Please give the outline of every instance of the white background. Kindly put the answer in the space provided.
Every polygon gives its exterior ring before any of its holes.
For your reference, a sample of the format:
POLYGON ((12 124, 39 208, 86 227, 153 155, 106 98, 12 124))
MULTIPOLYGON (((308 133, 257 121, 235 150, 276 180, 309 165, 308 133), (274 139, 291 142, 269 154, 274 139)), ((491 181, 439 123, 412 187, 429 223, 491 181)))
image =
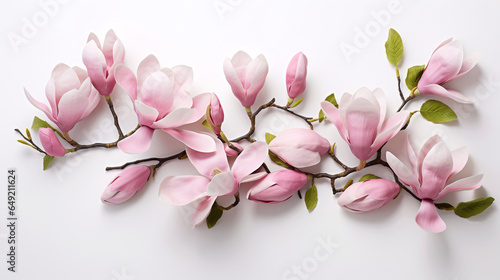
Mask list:
MULTIPOLYGON (((309 59, 308 87, 298 112, 310 116, 317 116, 320 101, 331 93, 353 92, 362 86, 383 88, 389 102, 388 111, 393 113, 399 105, 394 68, 386 61, 384 45, 389 27, 395 28, 403 37, 405 53, 400 69, 404 78, 408 66, 425 64, 435 47, 451 36, 463 42, 466 57, 476 52, 481 54, 478 65, 473 71, 449 85, 477 101, 474 106, 463 106, 450 100, 440 99, 456 110, 459 120, 449 125, 433 125, 416 114, 408 131, 418 146, 433 134, 439 133, 452 149, 469 146, 470 160, 462 176, 484 173, 484 187, 476 191, 449 195, 443 201, 454 203, 484 196, 500 197, 498 177, 498 117, 500 74, 498 67, 500 44, 498 35, 500 4, 496 1, 311 1, 222 0, 174 1, 60 1, 44 7, 44 0, 5 2, 0 16, 1 36, 0 69, 2 78, 1 127, 3 131, 1 173, 12 167, 17 169, 18 240, 16 273, 7 272, 7 229, 6 178, 0 193, 0 279, 146 280, 163 279, 437 279, 442 280, 499 279, 500 225, 496 203, 482 215, 466 220, 444 211, 439 211, 449 228, 444 233, 434 234, 422 230, 413 220, 420 204, 406 193, 380 210, 364 215, 351 214, 338 207, 326 181, 318 180, 320 201, 314 212, 309 213, 296 195, 282 204, 262 205, 243 200, 238 207, 226 213, 215 227, 209 230, 203 225, 192 229, 184 220, 179 210, 158 200, 158 185, 166 175, 196 174, 188 161, 167 163, 142 191, 125 204, 116 206, 103 205, 100 201, 101 192, 118 172, 105 172, 106 167, 153 155, 166 156, 182 150, 182 145, 165 135, 156 134, 151 152, 141 155, 128 155, 116 150, 90 150, 56 159, 49 170, 42 172, 42 155, 16 142, 19 136, 12 130, 30 128, 33 116, 46 117, 29 103, 22 92, 24 86, 38 99, 45 102, 44 89, 53 67, 60 62, 83 67, 81 53, 89 33, 94 31, 102 41, 108 29, 113 28, 126 47, 126 64, 133 69, 150 53, 155 54, 164 68, 184 63, 194 68, 193 94, 217 92, 227 114, 223 129, 230 138, 244 134, 249 127, 245 112, 231 93, 222 71, 222 61, 242 48, 254 57, 263 52, 270 66, 266 84, 257 101, 259 105, 275 97, 280 105, 286 102, 285 71, 291 56, 302 50, 309 59), (341 46, 356 47, 356 52, 346 56, 341 46)), ((116 136, 106 106, 103 101, 95 113, 74 128, 73 137, 83 143, 90 141, 113 141, 116 136)), ((269 110, 258 117, 257 139, 262 140, 265 132, 278 133, 288 127, 305 127, 303 123, 285 114, 269 110)), ((137 122, 125 93, 117 88, 113 94, 125 131, 133 128, 137 122)), ((357 164, 331 123, 317 125, 317 131, 338 145, 339 156, 350 165, 357 164)), ((368 171, 390 179, 385 169, 371 169, 349 177, 355 180, 368 171)), ((387 146, 397 151, 405 135, 399 135, 387 146)), ((337 172, 338 168, 326 158, 322 171, 337 172)), ((424 97, 410 104, 408 109, 417 110, 424 97)), ((338 188, 346 181, 338 180, 338 188)))

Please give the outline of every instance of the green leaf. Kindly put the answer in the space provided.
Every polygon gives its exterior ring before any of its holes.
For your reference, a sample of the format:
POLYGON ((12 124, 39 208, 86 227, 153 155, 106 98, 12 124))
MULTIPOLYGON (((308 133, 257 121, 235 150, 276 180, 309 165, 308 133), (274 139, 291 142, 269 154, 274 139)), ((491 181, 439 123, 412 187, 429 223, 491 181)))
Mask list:
MULTIPOLYGON (((325 101, 327 101, 334 105, 337 109, 338 108, 338 104, 336 100, 335 95, 333 92, 332 94, 328 95, 325 99, 325 101)), ((320 123, 324 120, 326 119, 326 115, 324 114, 323 110, 320 110, 319 112, 318 119, 320 123)))
POLYGON ((306 191, 304 200, 307 208, 309 212, 310 211, 314 210, 317 205, 318 199, 318 195, 317 188, 314 182, 314 180, 312 180, 312 187, 306 191))
POLYGON ((442 102, 435 100, 428 100, 421 106, 420 113, 425 119, 434 123, 443 123, 452 121, 457 119, 457 116, 453 110, 442 102))
POLYGON ((55 128, 54 128, 47 122, 35 116, 33 121, 32 126, 31 128, 34 129, 46 128, 50 128, 55 131, 55 128))
POLYGON ((203 127, 204 126, 212 131, 213 131, 212 127, 210 125, 207 120, 204 120, 202 123, 203 127))
POLYGON ((494 199, 493 197, 483 197, 485 198, 481 198, 467 202, 460 202, 454 210, 455 214, 463 218, 469 218, 473 216, 477 215, 481 213, 485 210, 493 203, 494 199))
POLYGON ((275 138, 276 138, 276 136, 270 133, 266 133, 265 136, 265 140, 268 145, 269 145, 271 141, 275 138))
POLYGON ((397 67, 400 62, 402 58, 404 49, 402 40, 398 32, 391 28, 389 32, 388 38, 385 44, 386 51, 387 57, 390 63, 396 67, 397 67))
POLYGON ((407 76, 406 77, 405 82, 409 90, 413 90, 417 86, 420 79, 424 71, 425 67, 425 65, 418 65, 416 66, 410 67, 407 72, 407 76))
POLYGON ((43 170, 46 170, 49 166, 52 161, 53 161, 54 157, 55 156, 45 155, 43 159, 43 170))
POLYGON ((290 107, 291 108, 293 108, 299 105, 303 100, 303 98, 301 98, 299 99, 293 103, 290 107))
POLYGON ((26 131, 26 134, 28 139, 32 140, 32 137, 29 129, 27 127, 26 131))
POLYGON ((206 222, 207 226, 209 229, 213 227, 222 216, 223 212, 218 206, 217 202, 215 202, 212 206, 211 210, 209 214, 206 219, 206 222))
POLYGON ((367 180, 375 179, 379 179, 381 178, 377 176, 372 174, 367 174, 363 176, 359 179, 358 183, 359 182, 363 182, 367 180))
POLYGON ((269 156, 272 161, 281 166, 286 168, 290 168, 291 166, 287 163, 282 160, 275 154, 270 151, 268 152, 269 156))
POLYGON ((454 210, 455 208, 454 206, 448 203, 435 203, 435 206, 439 209, 443 210, 450 211, 454 210))

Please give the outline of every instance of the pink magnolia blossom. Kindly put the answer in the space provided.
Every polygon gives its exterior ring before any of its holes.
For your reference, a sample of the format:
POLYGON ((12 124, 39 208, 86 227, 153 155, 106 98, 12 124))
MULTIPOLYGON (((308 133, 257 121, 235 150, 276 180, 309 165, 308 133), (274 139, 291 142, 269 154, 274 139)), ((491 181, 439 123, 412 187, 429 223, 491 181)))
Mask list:
POLYGON ((280 134, 269 143, 269 150, 276 155, 282 160, 291 165, 298 168, 303 168, 312 166, 318 164, 321 160, 321 156, 329 151, 330 145, 326 139, 314 131, 309 129, 295 128, 284 131, 280 134))
POLYGON ((53 70, 49 81, 46 86, 45 91, 50 107, 34 99, 26 89, 24 89, 26 97, 34 106, 44 112, 50 120, 54 123, 64 132, 71 130, 77 123, 89 115, 95 108, 98 105, 100 96, 97 90, 93 87, 89 78, 84 70, 78 67, 71 68, 65 64, 60 63, 53 70))
POLYGON ((101 201, 104 203, 115 204, 119 204, 124 202, 131 198, 136 193, 145 185, 148 180, 151 173, 150 167, 143 165, 138 166, 130 167, 126 169, 113 179, 106 188, 101 197, 101 201))
POLYGON ((286 83, 288 96, 293 99, 297 97, 304 92, 306 87, 307 65, 308 63, 307 58, 301 51, 293 57, 288 66, 286 74, 286 83))
POLYGON ((399 193, 400 189, 399 185, 392 181, 385 179, 373 179, 355 183, 348 187, 341 195, 338 200, 339 205, 353 212, 362 213, 378 209, 384 206, 392 200, 399 193))
POLYGON ((464 60, 462 44, 456 40, 454 41, 450 38, 441 44, 433 53, 427 65, 417 86, 418 90, 421 94, 432 94, 452 99, 458 102, 465 103, 471 103, 472 101, 460 93, 456 91, 444 88, 442 85, 459 77, 460 77, 470 71, 476 64, 478 56, 476 55, 464 60))
POLYGON ((52 129, 50 128, 40 128, 39 131, 39 135, 41 143, 46 153, 51 156, 61 157, 65 155, 66 151, 66 150, 62 145, 52 129))
POLYGON ((192 98, 188 91, 192 81, 192 68, 185 66, 176 66, 171 69, 161 68, 156 56, 150 55, 139 64, 137 72, 137 78, 131 70, 122 64, 115 69, 115 77, 117 82, 128 94, 134 104, 134 108, 137 115, 140 127, 134 134, 118 143, 119 148, 129 153, 140 153, 148 150, 152 141, 154 130, 161 129, 191 148, 203 152, 210 152, 215 149, 214 140, 207 135, 184 129, 181 126, 195 122, 205 115, 207 107, 210 101, 210 93, 202 94, 192 98))
POLYGON ((395 156, 391 153, 387 151, 387 160, 390 166, 404 184, 411 186, 414 194, 418 197, 422 199, 421 206, 416 217, 416 221, 419 226, 427 230, 434 232, 440 232, 445 230, 446 226, 444 222, 438 214, 434 202, 442 198, 450 192, 480 188, 483 175, 477 175, 450 182, 451 177, 463 169, 468 159, 468 152, 466 147, 461 148, 451 152, 438 134, 428 139, 419 152, 416 151, 408 139, 407 152, 410 166, 405 165, 395 156))
POLYGON ((308 179, 304 173, 288 170, 282 170, 268 174, 252 186, 248 192, 247 197, 248 199, 256 202, 269 203, 276 203, 284 201, 288 199, 296 192, 302 188, 306 184, 308 179))
POLYGON ((90 33, 87 43, 83 51, 82 57, 92 83, 101 95, 107 96, 112 92, 116 83, 114 75, 114 69, 120 64, 124 62, 125 50, 122 42, 118 39, 113 30, 109 30, 106 35, 103 46, 101 47, 100 41, 94 33, 90 33))
MULTIPOLYGON (((227 156, 234 157, 239 155, 238 151, 230 147, 225 142, 224 144, 224 148, 227 156)), ((237 148, 241 151, 243 151, 244 148, 239 144, 236 142, 231 142, 232 145, 237 148)))
POLYGON ((210 126, 214 132, 214 133, 219 134, 221 133, 221 126, 224 120, 224 112, 219 100, 216 94, 212 93, 210 102, 209 107, 207 110, 206 119, 210 126))
POLYGON ((264 174, 250 174, 261 166, 267 156, 267 147, 265 143, 257 142, 250 145, 237 157, 231 169, 227 160, 223 145, 220 141, 216 141, 216 151, 211 153, 201 153, 189 148, 186 149, 188 157, 191 162, 202 176, 168 176, 161 182, 159 198, 175 205, 183 205, 188 213, 189 222, 193 227, 203 221, 209 214, 212 206, 218 196, 233 196, 238 190, 240 183, 260 179, 264 174))
POLYGON ((262 54, 258 56, 253 60, 248 54, 242 51, 238 51, 231 59, 227 58, 224 62, 223 69, 227 80, 231 87, 233 93, 239 100, 244 107, 251 107, 254 103, 257 95, 264 85, 266 77, 268 73, 268 62, 262 54))
POLYGON ((381 146, 395 136, 407 122, 409 115, 408 111, 399 112, 386 119, 386 102, 384 94, 380 88, 378 88, 372 91, 364 87, 357 91, 352 95, 346 92, 342 97, 338 109, 332 104, 326 101, 321 102, 321 106, 324 112, 327 116, 335 125, 340 135, 348 144, 353 154, 360 160, 365 161, 374 155, 381 146))

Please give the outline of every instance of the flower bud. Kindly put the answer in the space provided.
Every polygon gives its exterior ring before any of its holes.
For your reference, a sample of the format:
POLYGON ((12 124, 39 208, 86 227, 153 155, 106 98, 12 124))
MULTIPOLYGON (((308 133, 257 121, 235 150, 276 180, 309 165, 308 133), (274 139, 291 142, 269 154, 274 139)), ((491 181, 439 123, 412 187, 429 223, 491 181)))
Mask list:
POLYGON ((269 174, 260 180, 254 185, 250 189, 247 196, 249 200, 264 203, 276 203, 284 201, 288 199, 305 185, 308 179, 306 175, 302 173, 291 170, 281 170, 269 174))
POLYGON ((286 83, 288 96, 293 99, 297 97, 304 92, 306 86, 307 66, 308 61, 306 56, 301 52, 299 52, 293 57, 288 66, 286 74, 286 83))
MULTIPOLYGON (((235 150, 225 143, 224 144, 224 149, 227 156, 235 157, 239 155, 239 153, 235 150)), ((237 148, 241 151, 243 151, 244 148, 239 144, 235 142, 231 142, 232 145, 237 148)))
POLYGON ((399 193, 400 189, 399 185, 392 181, 385 179, 372 179, 365 181, 356 183, 348 187, 341 195, 338 200, 339 205, 351 211, 358 213, 368 212, 380 208, 385 205, 395 197, 399 193))
POLYGON ((52 129, 50 128, 40 128, 39 131, 39 135, 41 143, 45 151, 48 155, 53 156, 61 157, 65 155, 66 151, 66 150, 62 145, 52 129))
POLYGON ((143 187, 148 180, 151 173, 150 167, 143 165, 131 167, 126 169, 111 181, 103 193, 100 200, 104 203, 115 204, 119 204, 124 202, 131 198, 131 197, 143 187))
POLYGON ((217 96, 215 93, 212 93, 210 103, 208 108, 207 109, 206 119, 210 126, 214 132, 214 133, 219 134, 221 133, 221 126, 224 120, 224 114, 223 109, 217 96))

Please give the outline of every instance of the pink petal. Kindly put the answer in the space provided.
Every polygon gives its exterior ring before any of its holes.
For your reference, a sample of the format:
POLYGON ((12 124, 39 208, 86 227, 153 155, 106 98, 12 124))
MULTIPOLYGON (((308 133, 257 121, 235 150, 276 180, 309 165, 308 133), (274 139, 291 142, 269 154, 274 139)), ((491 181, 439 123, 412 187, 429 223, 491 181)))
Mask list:
POLYGON ((118 143, 118 147, 123 151, 130 153, 140 153, 144 152, 148 150, 151 144, 153 136, 154 130, 150 128, 145 126, 141 126, 134 134, 122 140, 118 143))
POLYGON ((416 217, 416 221, 419 226, 426 230, 433 232, 441 232, 446 229, 446 225, 437 212, 437 209, 434 204, 432 200, 423 199, 421 205, 416 217))
POLYGON ((115 69, 114 73, 116 81, 128 94, 133 102, 137 99, 137 82, 136 78, 134 74, 129 68, 124 65, 118 65, 115 69))
POLYGON ((54 68, 51 73, 51 78, 55 79, 59 79, 68 69, 72 69, 69 66, 63 63, 58 63, 54 68))
POLYGON ((417 151, 416 153, 415 149, 412 144, 408 133, 407 135, 406 140, 406 147, 408 158, 412 167, 413 171, 413 175, 414 173, 418 180, 419 178, 419 169, 417 151))
POLYGON ((30 103, 37 108, 45 113, 48 118, 59 126, 59 122, 53 117, 50 109, 44 104, 40 102, 33 98, 29 92, 24 87, 24 91, 27 98, 30 103))
POLYGON ((173 105, 174 94, 171 81, 163 72, 158 71, 153 73, 147 77, 143 82, 141 89, 140 87, 139 99, 145 104, 157 110, 159 114, 159 118, 163 118, 165 115, 171 111, 172 103, 173 105))
POLYGON ((168 176, 161 182, 159 194, 160 199, 172 204, 177 205, 185 205, 194 201, 202 197, 206 196, 206 188, 210 181, 210 180, 204 177, 200 176, 168 176))
POLYGON ((58 104, 63 95, 65 95, 68 91, 72 90, 76 90, 80 88, 81 84, 79 77, 73 69, 69 68, 58 78, 54 78, 55 88, 55 103, 58 104))
POLYGON ((189 146, 186 150, 188 158, 200 174, 210 178, 214 176, 213 172, 214 168, 218 168, 222 172, 229 172, 229 167, 227 159, 222 142, 215 140, 215 136, 210 136, 205 134, 204 136, 208 137, 214 143, 216 148, 213 152, 202 152, 192 149, 189 146))
MULTIPOLYGON (((247 91, 246 102, 253 105, 258 94, 263 87, 269 70, 268 63, 263 55, 259 55, 249 66, 250 69, 247 70, 247 79, 251 79, 251 84, 247 91)), ((247 107, 249 106, 244 106, 247 107)))
POLYGON ((77 75, 80 82, 81 83, 83 83, 88 77, 89 79, 87 72, 81 68, 77 66, 75 66, 71 68, 76 74, 77 75))
POLYGON ((268 155, 268 149, 266 143, 260 142, 256 142, 247 147, 243 151, 236 159, 232 167, 232 172, 237 182, 240 182, 243 178, 251 173, 260 167, 268 155))
POLYGON ((56 94, 55 83, 53 78, 51 78, 47 83, 45 89, 45 94, 48 101, 53 115, 56 116, 57 116, 58 112, 58 109, 56 99, 56 94))
MULTIPOLYGON (((420 150, 419 154, 418 155, 418 174, 422 175, 422 170, 421 170, 424 159, 432 148, 439 143, 443 143, 443 142, 442 138, 438 135, 434 135, 426 141, 420 150)), ((419 181, 423 180, 419 177, 419 181)))
POLYGON ((402 128, 406 123, 409 117, 410 111, 403 111, 397 113, 393 115, 383 122, 379 132, 371 147, 372 149, 372 153, 377 151, 380 147, 395 136, 402 128))
POLYGON ((245 99, 246 95, 246 91, 243 87, 243 85, 239 78, 235 68, 229 59, 225 59, 223 66, 223 69, 226 79, 230 85, 233 93, 235 96, 237 98, 243 103, 245 99))
POLYGON ((83 113, 81 119, 85 118, 93 112, 93 111, 97 106, 100 100, 100 95, 98 91, 93 87, 91 83, 90 78, 87 78, 82 84, 79 90, 80 92, 86 96, 88 100, 88 104, 83 113))
POLYGON ((414 191, 414 193, 417 193, 416 189, 420 186, 418 180, 409 168, 405 165, 395 156, 392 153, 388 152, 386 154, 386 159, 391 168, 401 181, 405 184, 412 187, 414 191))
MULTIPOLYGON (((182 129, 178 129, 168 128, 163 130, 178 140, 183 143, 189 148, 195 150, 199 152, 206 153, 214 152, 216 149, 214 142, 220 142, 215 140, 206 134, 198 132, 182 129)), ((224 150, 222 147, 222 153, 224 150)))
POLYGON ((87 97, 78 90, 76 89, 65 93, 61 98, 58 105, 59 111, 57 118, 60 123, 60 129, 64 131, 68 131, 72 129, 76 123, 80 121, 88 105, 89 101, 87 97))
POLYGON ((313 166, 317 164, 322 160, 320 154, 304 149, 285 147, 269 147, 269 149, 281 159, 287 163, 297 168, 303 168, 313 166))
POLYGON ((453 169, 450 175, 450 177, 461 171, 465 166, 468 160, 468 156, 469 156, 467 147, 463 147, 452 152, 453 164, 453 169))
POLYGON ((158 117, 158 111, 154 108, 149 106, 138 100, 137 99, 134 103, 135 110, 138 117, 138 121, 140 125, 147 126, 152 126, 155 121, 156 123, 156 121, 158 117))
POLYGON ((419 91, 423 94, 433 94, 439 96, 440 96, 454 100, 461 103, 468 104, 473 103, 472 100, 471 100, 460 93, 456 91, 448 89, 436 84, 431 84, 421 87, 419 85, 419 91))
POLYGON ((435 200, 438 195, 443 189, 453 169, 453 160, 450 152, 443 141, 437 144, 432 148, 424 159, 421 167, 422 181, 417 195, 423 199, 430 199, 435 200))
POLYGON ((207 197, 198 201, 196 201, 185 207, 196 207, 191 215, 191 224, 193 227, 199 224, 204 221, 209 214, 214 203, 217 197, 215 196, 207 196, 207 197))
POLYGON ((207 107, 210 102, 211 94, 209 93, 203 93, 193 97, 192 102, 192 107, 190 107, 195 109, 195 111, 191 119, 188 123, 192 123, 197 121, 199 120, 205 115, 207 107))
POLYGON ((120 64, 124 62, 125 54, 125 49, 123 43, 119 40, 117 40, 113 46, 113 63, 111 66, 120 64))
POLYGON ((467 73, 476 65, 479 58, 479 54, 474 54, 474 55, 468 58, 463 61, 462 66, 459 72, 452 80, 460 77, 466 74, 467 73))
POLYGON ((349 145, 353 154, 361 160, 368 160, 373 154, 371 146, 377 135, 377 130, 380 118, 382 117, 377 104, 376 107, 366 99, 362 98, 356 98, 358 99, 353 99, 349 106, 346 117, 346 121, 349 140, 349 145))
POLYGON ((61 157, 65 155, 66 151, 66 150, 62 145, 52 129, 50 128, 40 128, 39 131, 39 135, 40 141, 44 149, 48 154, 52 156, 61 157))
POLYGON ((160 65, 157 59, 154 55, 149 55, 143 60, 141 62, 138 67, 137 74, 137 88, 141 89, 144 81, 147 77, 153 73, 161 70, 160 65))
POLYGON ((189 92, 191 86, 193 81, 193 70, 191 67, 183 65, 180 65, 176 66, 171 69, 173 73, 175 78, 174 81, 174 91, 177 92, 189 92))
POLYGON ((400 189, 399 185, 391 180, 383 179, 373 179, 362 182, 361 186, 356 190, 356 195, 359 196, 369 195, 371 199, 385 201, 389 201, 395 197, 399 193, 400 189))
POLYGON ((258 180, 259 180, 264 177, 268 174, 267 172, 263 171, 264 172, 259 172, 253 173, 242 178, 239 183, 241 184, 246 183, 252 182, 258 180))
POLYGON ((458 41, 453 41, 438 49, 434 52, 429 61, 426 68, 423 73, 418 85, 423 86, 433 84, 441 84, 447 81, 456 76, 459 72, 462 65, 463 59, 463 52, 461 43, 458 41))
POLYGON ((152 127, 153 128, 163 129, 168 128, 173 128, 187 124, 192 118, 193 114, 195 113, 195 109, 185 108, 180 108, 165 116, 164 118, 154 123, 152 127))
POLYGON ((101 49, 101 45, 99 40, 97 36, 95 36, 97 35, 91 32, 88 37, 87 42, 89 42, 93 40, 96 44, 99 49, 101 49))
POLYGON ((90 78, 93 84, 99 92, 103 95, 107 95, 111 92, 106 89, 106 81, 105 74, 107 66, 106 65, 106 60, 101 50, 96 45, 95 41, 88 42, 83 51, 82 59, 87 69, 90 78))
POLYGON ((206 194, 212 196, 218 196, 231 195, 235 194, 238 190, 238 184, 235 179, 231 172, 224 172, 215 175, 207 186, 206 189, 206 194))
MULTIPOLYGON (((108 67, 112 66, 114 62, 113 52, 115 44, 116 43, 118 39, 116 35, 113 30, 109 30, 106 35, 104 41, 103 45, 102 52, 105 57, 106 62, 108 67)), ((120 63, 124 62, 122 61, 123 62, 118 62, 120 63)))
POLYGON ((380 128, 383 132, 384 129, 381 129, 383 124, 384 124, 384 119, 386 123, 387 121, 385 118, 387 109, 387 104, 384 92, 380 88, 376 88, 376 89, 372 91, 372 96, 374 96, 379 106, 380 110, 380 114, 381 116, 379 124, 379 130, 380 128))
POLYGON ((473 176, 461 179, 454 182, 446 186, 438 195, 436 200, 438 200, 442 198, 451 192, 463 190, 471 190, 479 188, 482 184, 482 180, 483 176, 482 174, 474 176, 473 176))
POLYGON ((334 123, 340 135, 344 140, 344 141, 348 142, 348 139, 346 130, 340 116, 340 112, 339 111, 334 105, 327 101, 323 101, 322 103, 321 101, 321 107, 326 116, 334 123))

